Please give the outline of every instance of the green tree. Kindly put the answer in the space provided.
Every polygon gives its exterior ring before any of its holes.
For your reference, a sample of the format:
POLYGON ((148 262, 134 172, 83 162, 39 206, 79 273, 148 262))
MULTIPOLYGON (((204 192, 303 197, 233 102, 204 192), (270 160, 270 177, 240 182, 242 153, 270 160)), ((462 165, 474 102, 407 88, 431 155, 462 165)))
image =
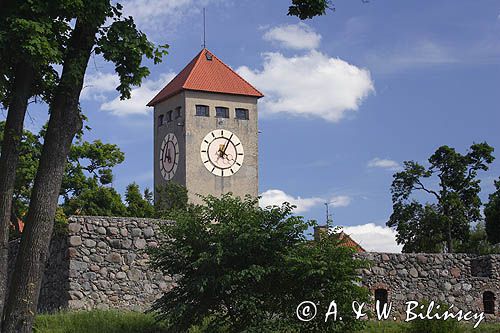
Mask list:
POLYGON ((2 154, 0 158, 0 330, 2 325, 4 302, 6 293, 8 246, 8 228, 12 213, 12 197, 14 193, 17 166, 19 158, 23 125, 29 99, 34 96, 38 96, 47 101, 50 99, 53 88, 57 79, 57 72, 50 66, 62 62, 63 53, 60 46, 65 40, 70 26, 66 16, 68 12, 56 1, 34 3, 26 1, 5 0, 0 2, 0 105, 7 109, 7 116, 5 128, 5 139, 2 145, 2 154))
POLYGON ((87 187, 77 196, 70 199, 63 207, 66 215, 70 215, 74 214, 92 216, 127 216, 128 212, 127 208, 123 202, 119 193, 117 193, 115 189, 109 187, 96 185, 95 187, 87 187))
POLYGON ((152 218, 155 214, 154 207, 151 202, 151 195, 148 189, 145 189, 144 196, 141 194, 139 186, 135 183, 127 185, 125 196, 125 200, 127 204, 127 211, 128 216, 147 218, 152 218))
POLYGON ((489 196, 489 202, 485 206, 484 212, 485 216, 485 229, 488 239, 491 244, 500 244, 500 179, 495 182, 496 191, 489 196))
POLYGON ((468 253, 472 253, 480 255, 499 253, 500 247, 496 247, 491 244, 488 240, 484 222, 480 222, 470 231, 470 236, 467 242, 459 244, 457 248, 459 252, 468 253))
POLYGON ((429 244, 421 243, 429 234, 431 229, 433 241, 445 243, 447 252, 454 252, 453 244, 467 241, 469 235, 470 223, 477 222, 481 219, 480 209, 481 201, 478 195, 480 191, 480 181, 477 177, 478 170, 488 171, 488 165, 493 162, 494 158, 492 154, 494 149, 486 143, 472 144, 469 150, 464 156, 448 146, 440 146, 429 159, 429 167, 427 168, 414 161, 404 161, 404 170, 395 174, 391 187, 393 206, 393 212, 386 225, 396 228, 398 233, 397 240, 399 244, 404 244, 406 250, 414 252, 427 250, 429 244), (433 200, 431 204, 421 204, 411 197, 416 191, 429 195, 433 200), (423 182, 437 182, 437 186, 430 186, 423 182))
POLYGON ((158 217, 168 218, 169 212, 179 210, 183 210, 187 209, 188 203, 188 193, 187 189, 183 186, 173 182, 169 182, 164 185, 157 187, 156 192, 155 210, 158 217))
MULTIPOLYGON (((112 183, 113 177, 112 168, 124 161, 124 153, 115 144, 107 144, 97 140, 90 142, 85 141, 79 136, 78 140, 71 146, 60 192, 60 199, 62 199, 62 206, 66 215, 79 214, 109 216, 124 216, 128 214, 119 194, 114 189, 103 187, 112 183)), ((42 150, 45 127, 37 135, 25 129, 20 142, 20 150, 21 154, 16 172, 16 178, 12 206, 11 221, 15 226, 18 219, 25 220, 37 169, 42 150)), ((0 145, 3 141, 3 129, 6 122, 0 122, 0 145)))
POLYGON ((176 278, 176 286, 165 294, 154 306, 159 318, 166 319, 174 331, 185 331, 193 325, 204 325, 207 332, 305 332, 348 332, 359 326, 362 322, 352 319, 351 300, 363 301, 367 298, 366 290, 358 286, 357 269, 364 267, 364 262, 353 259, 353 250, 341 245, 338 236, 325 237, 318 241, 307 241, 304 231, 315 224, 292 214, 292 207, 288 204, 267 209, 259 208, 257 200, 248 197, 243 200, 227 194, 219 198, 209 196, 204 198, 205 205, 189 205, 186 209, 170 212, 176 223, 161 226, 164 237, 159 247, 150 251, 153 266, 165 274, 176 278), (318 313, 326 313, 331 300, 336 300, 343 318, 342 322, 330 320, 326 324, 323 317, 306 323, 295 318, 296 308, 304 300, 318 301, 318 313))
MULTIPOLYGON (((27 218, 27 226, 23 234, 14 272, 14 276, 5 310, 3 328, 3 332, 31 332, 42 277, 58 201, 59 194, 67 160, 72 142, 76 134, 81 131, 83 122, 79 106, 79 99, 88 62, 92 52, 102 55, 104 59, 115 63, 115 69, 120 79, 120 84, 117 88, 123 98, 129 98, 132 85, 139 85, 144 77, 149 74, 148 68, 141 65, 144 56, 159 61, 166 52, 164 47, 159 49, 152 44, 143 33, 137 30, 132 17, 122 17, 120 4, 113 5, 109 0, 78 2, 60 0, 64 5, 72 7, 71 13, 75 19, 67 39, 56 34, 56 38, 67 41, 60 46, 63 50, 62 72, 49 103, 50 116, 39 165, 32 192, 27 218), (106 21, 112 23, 104 25, 106 21)), ((40 8, 37 2, 26 2, 30 9, 42 10, 39 16, 44 17, 44 10, 53 10, 53 4, 49 4, 47 8, 40 8)), ((62 9, 57 16, 66 18, 66 12, 62 9)), ((8 34, 13 31, 8 28, 4 31, 8 34)))
POLYGON ((320 16, 326 14, 327 9, 333 10, 333 6, 330 0, 292 0, 291 6, 289 6, 288 15, 291 16, 298 16, 301 20, 310 19, 316 16, 320 16))

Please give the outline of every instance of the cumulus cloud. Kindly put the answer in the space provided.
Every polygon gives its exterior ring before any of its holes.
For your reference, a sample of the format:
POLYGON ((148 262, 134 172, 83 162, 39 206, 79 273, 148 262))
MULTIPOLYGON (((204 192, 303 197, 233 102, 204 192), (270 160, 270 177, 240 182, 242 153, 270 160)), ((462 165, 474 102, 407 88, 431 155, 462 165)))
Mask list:
POLYGON ((287 57, 280 53, 264 53, 263 70, 253 70, 245 66, 241 67, 237 70, 239 74, 263 91, 266 96, 261 103, 261 114, 266 115, 285 113, 297 116, 305 116, 321 118, 331 122, 337 122, 359 109, 360 105, 367 96, 374 91, 374 85, 369 71, 355 66, 343 60, 331 57, 319 51, 313 50, 302 56, 287 57))
POLYGON ((307 198, 295 197, 284 192, 284 191, 276 189, 271 189, 262 193, 259 201, 259 205, 264 208, 269 206, 278 205, 278 206, 285 202, 289 202, 291 204, 296 206, 295 213, 301 213, 305 212, 309 210, 313 207, 324 202, 324 200, 320 198, 316 197, 307 198))
POLYGON ((110 112, 115 115, 124 116, 138 114, 147 114, 149 108, 145 105, 176 75, 173 73, 161 74, 159 80, 144 80, 141 86, 132 89, 130 99, 120 100, 119 96, 111 100, 109 96, 119 84, 119 80, 116 74, 97 73, 86 76, 81 98, 85 100, 93 100, 101 102, 100 110, 110 112))
POLYGON ((146 114, 151 109, 145 105, 169 82, 175 77, 175 73, 169 73, 167 74, 162 74, 158 80, 145 80, 140 87, 134 88, 131 92, 131 98, 127 100, 122 100, 118 97, 101 105, 101 110, 110 112, 119 116, 123 116, 137 114, 146 114))
POLYGON ((283 47, 297 50, 306 49, 315 49, 319 46, 321 39, 321 35, 315 32, 311 27, 304 23, 301 22, 297 24, 284 25, 272 28, 264 34, 263 38, 268 41, 276 42, 283 47))
POLYGON ((351 198, 348 196, 342 195, 338 195, 340 196, 335 196, 330 199, 329 203, 334 207, 348 207, 351 202, 351 198))
POLYGON ((116 90, 116 87, 120 84, 119 79, 117 74, 111 73, 105 73, 100 72, 93 74, 87 74, 85 77, 83 87, 81 94, 81 100, 87 100, 106 101, 106 93, 108 93, 116 90))
POLYGON ((388 227, 376 225, 372 222, 367 224, 354 226, 344 227, 343 230, 346 234, 350 235, 352 239, 359 243, 365 250, 375 252, 383 252, 400 253, 402 249, 402 245, 398 245, 396 241, 396 232, 392 229, 388 227))
POLYGON ((133 16, 135 21, 141 29, 147 30, 150 32, 160 32, 165 33, 165 29, 172 31, 189 16, 200 14, 200 10, 210 4, 221 3, 226 0, 126 0, 122 3, 124 7, 124 14, 127 16, 133 16))
POLYGON ((321 205, 327 202, 334 207, 344 207, 348 206, 351 202, 351 198, 349 196, 341 195, 331 197, 329 200, 321 197, 315 197, 303 198, 299 196, 295 197, 281 190, 277 189, 271 189, 261 193, 261 198, 258 204, 263 208, 269 206, 278 205, 278 206, 285 202, 288 202, 296 206, 295 213, 302 213, 308 211, 312 208, 318 205, 321 205))
POLYGON ((371 168, 380 168, 387 169, 392 171, 396 171, 401 169, 401 167, 399 163, 393 160, 387 159, 375 158, 371 160, 370 160, 367 165, 371 168))

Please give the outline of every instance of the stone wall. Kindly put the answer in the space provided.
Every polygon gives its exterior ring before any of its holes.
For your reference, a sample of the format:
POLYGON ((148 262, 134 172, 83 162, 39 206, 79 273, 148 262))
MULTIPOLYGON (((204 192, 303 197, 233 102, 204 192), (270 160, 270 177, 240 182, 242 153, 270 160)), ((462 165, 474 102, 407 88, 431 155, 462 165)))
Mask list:
POLYGON ((148 264, 149 256, 145 251, 147 247, 156 247, 158 243, 158 233, 161 223, 170 223, 166 221, 134 218, 83 217, 71 217, 69 227, 69 270, 68 309, 105 309, 110 308, 136 310, 140 311, 148 309, 153 302, 172 286, 172 281, 161 274, 150 269, 148 264))
POLYGON ((388 302, 392 303, 395 310, 401 314, 406 308, 405 303, 410 300, 419 301, 423 300, 441 302, 449 305, 453 304, 455 308, 477 312, 483 312, 483 292, 492 291, 496 297, 495 309, 496 315, 487 315, 487 320, 493 320, 500 321, 499 311, 500 301, 500 255, 477 256, 468 254, 403 254, 381 253, 362 253, 357 256, 368 260, 373 264, 370 268, 362 271, 363 284, 370 289, 373 299, 376 289, 382 289, 387 290, 388 302))
MULTIPOLYGON (((145 251, 147 247, 157 247, 159 238, 158 232, 161 224, 168 224, 173 222, 135 218, 88 217, 71 217, 67 236, 54 237, 51 244, 51 253, 42 285, 39 309, 43 312, 49 312, 61 309, 108 309, 147 310, 156 299, 173 286, 173 281, 150 268, 149 257, 145 251)), ((356 256, 369 260, 372 267, 361 271, 363 285, 370 289, 373 298, 376 289, 383 289, 387 291, 388 299, 393 305, 393 311, 402 314, 407 301, 433 300, 453 305, 459 309, 475 311, 483 311, 482 295, 486 291, 492 291, 496 295, 495 307, 496 315, 487 315, 487 321, 500 321, 500 255, 480 256, 464 254, 415 254, 361 253, 356 256)), ((14 241, 11 245, 11 266, 16 252, 17 245, 14 241)))
MULTIPOLYGON (((38 307, 38 312, 51 312, 57 309, 63 309, 68 307, 68 299, 67 292, 69 284, 68 274, 69 272, 68 248, 67 237, 62 235, 56 234, 52 239, 49 249, 50 253, 44 276, 43 276, 38 307)), ((13 277, 13 272, 15 264, 15 260, 19 249, 19 240, 9 242, 9 259, 8 263, 9 267, 9 285, 13 277)))

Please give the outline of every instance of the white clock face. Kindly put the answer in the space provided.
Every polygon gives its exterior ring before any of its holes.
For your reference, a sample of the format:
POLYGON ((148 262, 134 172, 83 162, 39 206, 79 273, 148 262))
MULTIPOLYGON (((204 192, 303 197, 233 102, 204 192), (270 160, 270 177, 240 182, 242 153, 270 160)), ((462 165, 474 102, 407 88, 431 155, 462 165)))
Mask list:
POLYGON ((163 178, 168 181, 172 179, 177 169, 179 161, 179 145, 176 137, 173 133, 169 133, 164 138, 160 148, 160 170, 163 178))
POLYGON ((239 170, 243 163, 244 155, 243 145, 237 136, 228 130, 218 129, 207 134, 201 143, 200 152, 202 162, 207 169, 216 176, 227 177, 233 175, 239 170))

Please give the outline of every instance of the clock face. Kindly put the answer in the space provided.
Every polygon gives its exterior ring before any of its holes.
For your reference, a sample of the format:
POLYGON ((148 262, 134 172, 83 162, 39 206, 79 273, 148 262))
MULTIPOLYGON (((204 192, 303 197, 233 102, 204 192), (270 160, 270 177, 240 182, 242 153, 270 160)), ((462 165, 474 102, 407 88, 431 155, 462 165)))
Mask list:
POLYGON ((243 145, 237 136, 228 130, 218 129, 207 134, 201 143, 200 152, 202 162, 209 171, 215 175, 223 177, 227 177, 233 175, 239 170, 243 163, 244 155, 243 145))
POLYGON ((172 179, 177 169, 179 161, 179 147, 178 142, 176 136, 172 133, 170 133, 165 136, 161 145, 160 152, 160 170, 163 178, 168 181, 172 179))

